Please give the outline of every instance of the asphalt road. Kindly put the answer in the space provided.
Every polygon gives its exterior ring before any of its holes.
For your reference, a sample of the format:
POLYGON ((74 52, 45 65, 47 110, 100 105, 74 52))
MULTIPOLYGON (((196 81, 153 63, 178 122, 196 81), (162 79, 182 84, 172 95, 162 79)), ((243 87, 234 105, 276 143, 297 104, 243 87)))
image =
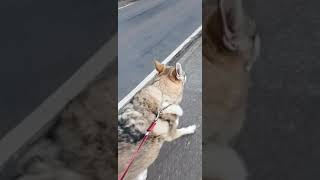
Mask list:
POLYGON ((36 0, 28 1, 30 0, 15 1, 5 0, 0 2, 0 20, 1 24, 0 33, 0 56, 1 60, 0 71, 0 80, 1 84, 0 97, 0 114, 1 118, 0 133, 0 138, 4 136, 10 129, 14 127, 37 107, 64 82, 87 60, 109 39, 116 33, 117 27, 117 22, 113 21, 117 14, 117 3, 108 1, 95 0, 91 1, 81 0, 76 1, 68 0, 60 0, 48 1, 36 0))
POLYGON ((255 18, 262 38, 262 55, 253 68, 252 75, 252 85, 249 92, 248 120, 240 137, 237 148, 244 157, 248 166, 250 175, 249 180, 291 180, 320 179, 320 133, 319 129, 320 125, 319 117, 320 95, 320 24, 319 1, 290 0, 276 1, 278 0, 260 1, 249 0, 245 1, 249 14, 255 18))
POLYGON ((119 101, 143 80, 153 69, 153 60, 156 58, 162 61, 202 24, 202 0, 139 0, 131 5, 119 10, 118 19, 118 55, 119 60, 118 69, 119 73, 118 80, 118 99, 119 101))
POLYGON ((159 157, 149 169, 148 172, 148 180, 200 180, 202 176, 202 42, 200 37, 190 49, 178 60, 181 64, 187 75, 187 80, 184 93, 184 97, 181 105, 184 111, 184 115, 180 119, 179 127, 184 127, 195 124, 197 129, 195 134, 186 136, 169 143, 165 143, 161 149, 159 157))

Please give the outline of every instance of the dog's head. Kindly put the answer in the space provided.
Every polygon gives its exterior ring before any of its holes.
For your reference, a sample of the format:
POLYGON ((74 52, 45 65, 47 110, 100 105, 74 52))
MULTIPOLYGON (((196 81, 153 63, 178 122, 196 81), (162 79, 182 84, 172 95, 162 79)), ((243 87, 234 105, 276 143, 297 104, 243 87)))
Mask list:
POLYGON ((222 64, 237 64, 237 66, 242 68, 246 71, 249 71, 260 52, 260 39, 256 29, 255 23, 247 17, 244 13, 241 0, 219 0, 218 7, 216 8, 209 4, 204 5, 204 17, 203 39, 204 45, 203 54, 211 63, 222 64))
POLYGON ((179 104, 181 101, 183 93, 184 85, 186 81, 186 75, 182 68, 181 64, 177 62, 175 66, 170 66, 163 64, 162 65, 159 61, 155 61, 155 68, 158 73, 154 83, 158 83, 157 84, 163 95, 172 98, 172 102, 171 103, 179 104))

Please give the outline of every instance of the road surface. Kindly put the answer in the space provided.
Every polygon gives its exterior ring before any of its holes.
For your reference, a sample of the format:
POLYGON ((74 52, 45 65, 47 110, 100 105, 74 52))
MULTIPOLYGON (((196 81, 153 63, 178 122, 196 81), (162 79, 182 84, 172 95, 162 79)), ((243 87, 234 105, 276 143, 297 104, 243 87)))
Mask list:
POLYGON ((0 70, 1 74, 0 79, 1 83, 0 98, 0 113, 1 117, 0 138, 2 138, 7 132, 18 124, 37 107, 64 82, 85 62, 108 40, 116 33, 117 27, 117 23, 113 21, 117 13, 117 3, 97 0, 93 1, 77 0, 79 1, 63 0, 46 1, 39 0, 25 1, 8 1, 0 1, 0 19, 1 23, 0 34, 0 53, 1 63, 0 70))
POLYGON ((249 180, 297 180, 320 179, 320 133, 319 129, 320 125, 319 117, 320 97, 320 16, 319 11, 320 1, 289 0, 277 1, 278 0, 261 1, 249 0, 244 1, 251 16, 255 17, 262 39, 262 51, 261 58, 256 62, 252 72, 252 86, 249 92, 248 120, 239 140, 238 149, 244 157, 248 166, 250 175, 249 180))
POLYGON ((118 24, 118 54, 119 52, 118 61, 119 59, 118 70, 119 74, 118 79, 118 102, 142 81, 153 69, 153 60, 156 58, 160 60, 163 60, 173 51, 189 36, 202 24, 202 0, 139 0, 126 7, 119 9, 118 24))
POLYGON ((202 103, 202 42, 200 37, 190 49, 178 60, 181 64, 187 75, 187 80, 183 100, 181 105, 184 111, 184 115, 180 119, 179 127, 185 127, 194 124, 198 127, 195 134, 186 136, 169 143, 165 143, 161 149, 159 157, 149 169, 148 172, 148 180, 200 180, 202 176, 202 103))

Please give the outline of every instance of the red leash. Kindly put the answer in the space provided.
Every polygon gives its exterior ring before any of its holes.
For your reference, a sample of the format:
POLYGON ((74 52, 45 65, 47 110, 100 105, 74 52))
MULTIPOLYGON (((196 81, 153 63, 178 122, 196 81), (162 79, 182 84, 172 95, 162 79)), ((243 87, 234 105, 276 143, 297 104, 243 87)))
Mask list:
POLYGON ((151 124, 147 130, 146 134, 144 136, 137 149, 133 154, 125 170, 122 174, 118 175, 118 180, 123 180, 128 171, 130 167, 133 163, 141 148, 145 143, 148 138, 148 137, 150 133, 154 128, 158 119, 160 114, 164 109, 160 111, 159 112, 156 117, 154 121, 151 124))

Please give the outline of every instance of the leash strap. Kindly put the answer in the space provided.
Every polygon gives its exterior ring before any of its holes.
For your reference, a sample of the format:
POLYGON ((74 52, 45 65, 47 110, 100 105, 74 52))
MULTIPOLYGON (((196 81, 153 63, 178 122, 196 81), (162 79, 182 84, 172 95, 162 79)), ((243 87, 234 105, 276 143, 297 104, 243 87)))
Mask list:
POLYGON ((159 117, 160 112, 159 112, 156 118, 151 124, 147 130, 147 131, 139 145, 135 152, 133 154, 124 172, 118 176, 118 180, 123 180, 128 171, 130 167, 133 163, 135 159, 142 147, 145 143, 148 138, 148 137, 150 133, 154 128, 159 117))

